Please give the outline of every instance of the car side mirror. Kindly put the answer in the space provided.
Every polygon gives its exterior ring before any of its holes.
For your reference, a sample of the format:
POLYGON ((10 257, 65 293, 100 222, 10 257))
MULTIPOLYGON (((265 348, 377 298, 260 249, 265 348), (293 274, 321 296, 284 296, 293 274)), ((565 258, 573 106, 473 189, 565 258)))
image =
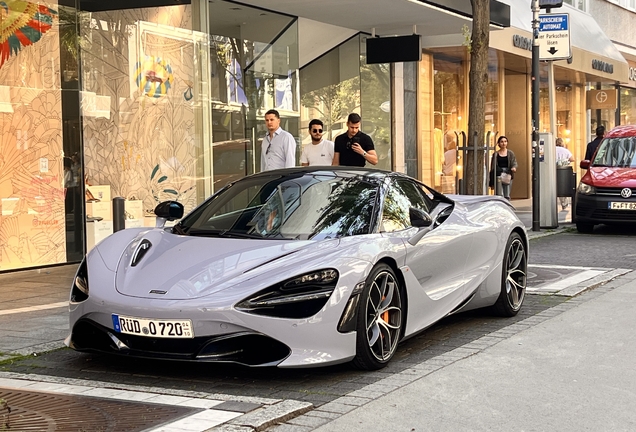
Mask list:
POLYGON ((580 168, 588 170, 590 165, 590 161, 588 160, 582 160, 580 163, 580 168))
POLYGON ((172 221, 177 220, 182 218, 184 213, 184 207, 181 203, 174 201, 168 201, 157 204, 154 211, 157 218, 156 223, 156 228, 161 228, 165 225, 166 221, 172 221))
POLYGON ((411 207, 409 210, 409 214, 411 226, 421 228, 427 227, 431 226, 433 222, 431 216, 427 212, 420 209, 415 208, 411 207))

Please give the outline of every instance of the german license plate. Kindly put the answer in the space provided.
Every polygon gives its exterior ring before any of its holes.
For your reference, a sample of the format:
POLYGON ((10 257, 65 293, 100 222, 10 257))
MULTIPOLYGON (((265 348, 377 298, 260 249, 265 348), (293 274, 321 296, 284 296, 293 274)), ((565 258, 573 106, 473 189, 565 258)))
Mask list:
POLYGON ((609 202, 608 205, 609 209, 614 210, 636 210, 636 202, 609 202))
POLYGON ((159 338, 194 338, 191 320, 150 319, 124 316, 113 314, 112 318, 115 331, 126 334, 159 338))

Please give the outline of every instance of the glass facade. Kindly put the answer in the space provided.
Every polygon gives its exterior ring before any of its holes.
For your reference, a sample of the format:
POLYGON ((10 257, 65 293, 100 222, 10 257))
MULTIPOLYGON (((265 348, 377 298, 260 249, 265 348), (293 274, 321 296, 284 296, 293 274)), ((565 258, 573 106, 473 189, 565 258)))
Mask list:
POLYGON ((260 170, 262 140, 266 133, 263 114, 269 109, 277 109, 281 116, 281 127, 298 138, 299 125, 298 64, 298 28, 296 18, 228 2, 210 2, 211 64, 211 79, 213 162, 213 189, 217 190, 232 181, 260 170))
POLYGON ((0 40, 4 41, 0 61, 0 270, 47 265, 80 258, 83 253, 83 237, 82 202, 77 185, 81 177, 81 153, 78 105, 67 102, 78 98, 78 55, 75 8, 61 5, 54 1, 39 3, 14 0, 2 3, 0 10, 0 40))
POLYGON ((324 124, 324 138, 333 141, 336 136, 347 132, 347 116, 352 112, 358 113, 362 116, 361 130, 372 137, 378 158, 376 168, 392 170, 390 95, 391 81, 389 64, 366 64, 366 35, 356 35, 323 55, 300 70, 301 116, 300 136, 302 145, 311 145, 311 137, 308 130, 308 124, 313 119, 320 119, 324 124))
POLYGON ((366 36, 358 34, 303 68, 299 69, 298 21, 295 17, 225 1, 194 1, 190 4, 131 8, 108 10, 110 5, 67 0, 64 7, 53 1, 45 4, 11 0, 0 17, 2 33, 37 28, 39 33, 19 34, 0 63, 0 116, 2 131, 0 146, 0 271, 28 267, 78 261, 98 242, 114 231, 113 198, 123 197, 125 227, 154 226, 154 208, 160 201, 177 200, 189 211, 216 190, 234 180, 259 171, 262 141, 265 134, 264 113, 273 108, 281 112, 281 127, 297 138, 297 158, 303 143, 308 140, 306 127, 311 118, 323 119, 329 140, 346 130, 346 116, 351 112, 361 113, 364 131, 373 137, 379 158, 378 168, 392 169, 390 96, 391 80, 389 65, 366 65, 366 36))

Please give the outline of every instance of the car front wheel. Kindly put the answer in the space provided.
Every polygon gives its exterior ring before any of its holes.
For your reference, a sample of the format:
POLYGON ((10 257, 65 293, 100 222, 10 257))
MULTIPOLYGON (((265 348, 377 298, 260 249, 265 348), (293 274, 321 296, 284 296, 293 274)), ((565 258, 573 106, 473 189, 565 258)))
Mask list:
POLYGON ((356 355, 352 363, 358 368, 368 370, 375 370, 385 367, 395 354, 401 334, 403 319, 403 309, 401 288, 399 282, 392 269, 387 264, 378 264, 371 272, 367 279, 365 287, 361 295, 357 319, 356 355))
POLYGON ((497 301, 493 307, 498 315, 511 317, 516 315, 522 306, 525 297, 527 277, 527 250, 524 242, 518 233, 512 233, 508 240, 505 251, 503 263, 502 281, 501 292, 497 301))

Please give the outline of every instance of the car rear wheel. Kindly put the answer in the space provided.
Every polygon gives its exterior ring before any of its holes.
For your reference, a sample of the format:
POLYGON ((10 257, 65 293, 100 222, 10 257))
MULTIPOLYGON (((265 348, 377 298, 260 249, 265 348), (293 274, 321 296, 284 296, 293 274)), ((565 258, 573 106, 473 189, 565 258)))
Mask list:
POLYGON ((584 233, 589 234, 593 232, 594 225, 589 223, 581 223, 577 222, 576 225, 577 231, 580 233, 584 233))
POLYGON ((402 295, 400 284, 391 267, 385 264, 378 264, 370 273, 360 299, 357 321, 357 328, 356 355, 352 363, 358 368, 368 370, 376 370, 386 366, 396 352, 397 346, 402 333, 403 313, 402 295))
POLYGON ((498 315, 511 317, 516 315, 520 309, 525 298, 527 277, 527 254, 526 245, 518 233, 512 233, 507 242, 503 263, 502 282, 501 292, 497 301, 493 307, 498 315))

